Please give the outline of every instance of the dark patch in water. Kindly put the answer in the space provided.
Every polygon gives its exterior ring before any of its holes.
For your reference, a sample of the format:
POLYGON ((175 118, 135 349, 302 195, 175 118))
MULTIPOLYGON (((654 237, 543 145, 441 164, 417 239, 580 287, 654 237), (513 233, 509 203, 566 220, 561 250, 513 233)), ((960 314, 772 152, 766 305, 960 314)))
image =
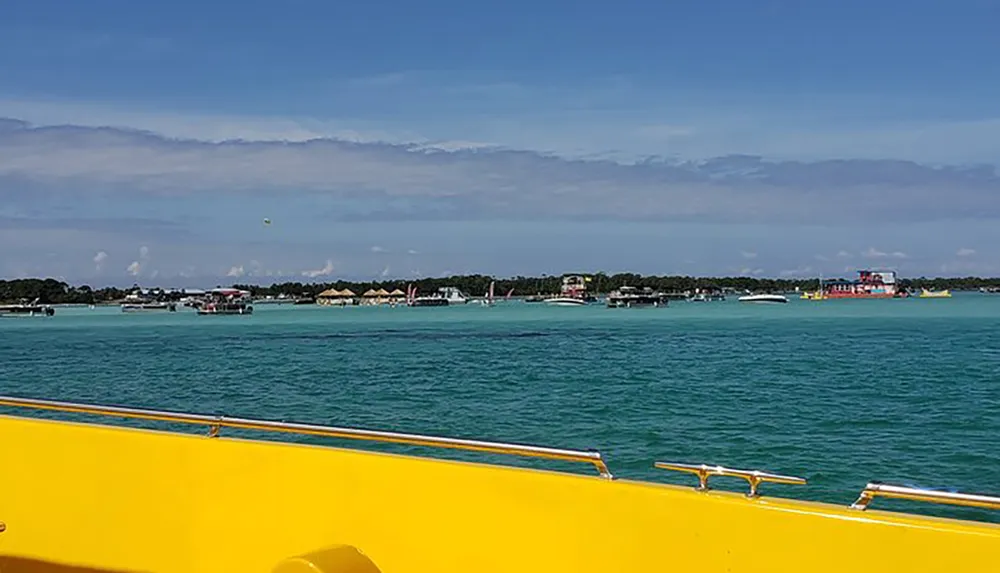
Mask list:
POLYGON ((250 335, 245 335, 229 337, 221 337, 221 340, 241 341, 252 340, 267 340, 271 341, 282 340, 316 341, 354 339, 398 339, 435 340, 469 338, 488 339, 506 339, 537 338, 555 336, 557 332, 542 332, 538 331, 518 332, 479 332, 471 331, 447 332, 443 331, 425 332, 388 329, 364 332, 308 333, 293 333, 250 335))

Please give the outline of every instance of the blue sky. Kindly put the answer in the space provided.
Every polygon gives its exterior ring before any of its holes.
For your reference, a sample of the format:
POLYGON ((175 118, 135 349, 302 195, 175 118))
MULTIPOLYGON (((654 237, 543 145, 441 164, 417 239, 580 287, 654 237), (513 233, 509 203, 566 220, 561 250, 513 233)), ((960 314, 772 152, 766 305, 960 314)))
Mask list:
POLYGON ((9 2, 0 21, 0 154, 0 276, 48 275, 95 283, 186 283, 249 280, 403 277, 472 272, 500 275, 591 270, 771 276, 835 275, 866 267, 895 268, 905 275, 1000 275, 1000 71, 999 4, 986 1, 760 1, 477 3, 461 2, 48 2, 9 2))

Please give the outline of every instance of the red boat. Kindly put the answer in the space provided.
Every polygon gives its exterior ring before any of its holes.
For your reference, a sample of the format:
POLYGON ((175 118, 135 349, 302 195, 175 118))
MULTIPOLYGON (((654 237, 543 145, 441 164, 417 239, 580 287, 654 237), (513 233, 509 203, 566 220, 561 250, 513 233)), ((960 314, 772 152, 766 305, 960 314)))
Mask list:
POLYGON ((895 271, 877 271, 861 270, 857 280, 852 281, 840 280, 825 282, 822 287, 822 297, 827 299, 848 298, 868 299, 877 298, 902 298, 908 296, 908 292, 898 287, 895 271))

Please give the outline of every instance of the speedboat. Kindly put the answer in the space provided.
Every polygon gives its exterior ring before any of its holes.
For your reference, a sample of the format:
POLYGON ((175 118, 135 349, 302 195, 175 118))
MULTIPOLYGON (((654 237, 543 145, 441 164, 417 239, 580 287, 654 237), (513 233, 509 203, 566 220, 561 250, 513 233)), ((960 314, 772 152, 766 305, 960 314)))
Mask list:
POLYGON ((738 302, 761 303, 788 303, 787 297, 777 294, 753 294, 739 297, 738 302))
POLYGON ((582 297, 577 297, 559 296, 557 297, 549 298, 544 301, 547 305, 556 306, 584 306, 594 301, 588 300, 582 297))

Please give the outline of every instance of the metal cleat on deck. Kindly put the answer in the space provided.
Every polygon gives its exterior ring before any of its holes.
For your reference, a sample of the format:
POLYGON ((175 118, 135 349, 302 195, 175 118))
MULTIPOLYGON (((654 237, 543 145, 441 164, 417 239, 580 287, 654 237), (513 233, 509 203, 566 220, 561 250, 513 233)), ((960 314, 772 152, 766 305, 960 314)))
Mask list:
POLYGON ((712 466, 705 464, 694 464, 674 462, 655 462, 653 467, 669 470, 695 474, 699 480, 698 491, 709 491, 708 481, 710 476, 719 476, 738 477, 747 480, 750 488, 747 497, 754 498, 759 497, 759 485, 763 482, 767 482, 798 485, 803 485, 807 483, 806 479, 793 476, 789 476, 756 470, 748 470, 728 468, 721 466, 712 466))

